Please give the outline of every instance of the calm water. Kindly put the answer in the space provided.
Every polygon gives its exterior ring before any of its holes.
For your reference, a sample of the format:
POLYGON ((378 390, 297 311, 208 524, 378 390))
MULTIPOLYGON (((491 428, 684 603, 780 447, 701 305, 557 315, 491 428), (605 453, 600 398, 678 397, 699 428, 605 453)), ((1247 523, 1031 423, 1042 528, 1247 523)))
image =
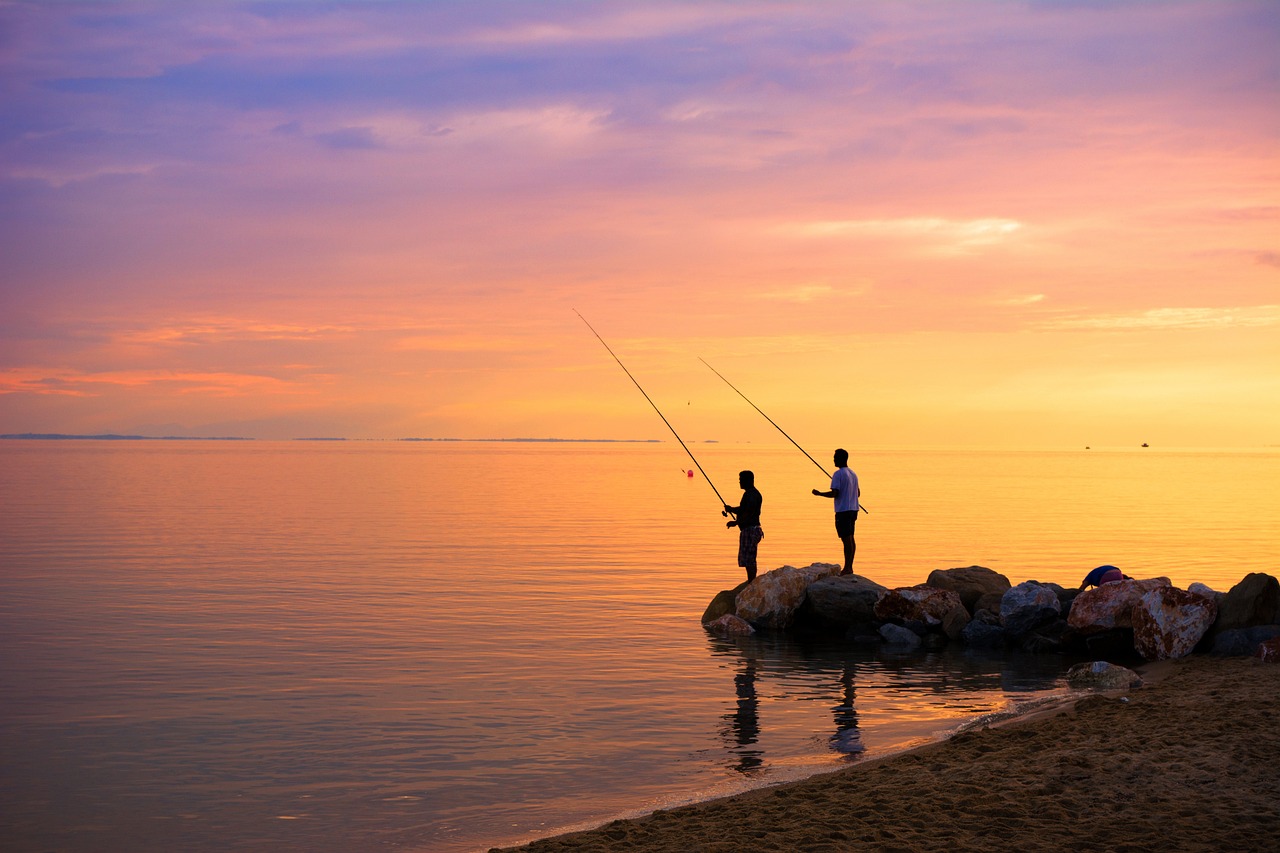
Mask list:
MULTIPOLYGON (((827 769, 918 742, 969 718, 1061 690, 1062 661, 946 654, 898 656, 757 638, 731 643, 705 635, 697 620, 712 595, 739 582, 735 540, 706 481, 684 477, 688 461, 678 446, 492 443, 2 442, 0 454, 0 827, 11 850, 471 850, 827 769)), ((871 514, 860 521, 857 571, 890 586, 919 583, 932 569, 981 563, 1011 577, 1075 585, 1091 566, 1110 561, 1129 573, 1228 588, 1249 571, 1276 572, 1280 543, 1280 453, 1134 450, 1084 452, 870 451, 853 455, 871 514)), ((765 497, 760 569, 840 559, 828 503, 808 494, 826 481, 793 447, 693 446, 723 496, 737 503, 736 471, 750 466, 765 497)))

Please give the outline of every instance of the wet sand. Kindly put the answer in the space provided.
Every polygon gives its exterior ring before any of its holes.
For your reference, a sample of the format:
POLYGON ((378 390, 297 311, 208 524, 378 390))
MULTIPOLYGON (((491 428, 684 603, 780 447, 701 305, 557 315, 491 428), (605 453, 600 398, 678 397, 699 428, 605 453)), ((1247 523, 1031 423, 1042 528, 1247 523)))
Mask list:
POLYGON ((540 853, 571 851, 705 851, 931 851, 940 850, 1133 851, 1272 851, 1280 849, 1280 664, 1197 656, 1140 669, 1148 683, 1130 692, 1088 695, 1065 708, 963 733, 941 743, 801 781, 680 808, 508 849, 540 853))

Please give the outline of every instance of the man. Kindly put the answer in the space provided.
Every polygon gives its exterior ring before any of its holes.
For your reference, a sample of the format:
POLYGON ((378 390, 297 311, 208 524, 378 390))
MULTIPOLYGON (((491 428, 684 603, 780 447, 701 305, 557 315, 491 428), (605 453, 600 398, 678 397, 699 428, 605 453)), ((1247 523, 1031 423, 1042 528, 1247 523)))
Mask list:
POLYGON ((757 547, 763 536, 760 520, 762 504, 762 494, 754 487, 754 473, 748 469, 739 473, 739 485, 744 491, 740 506, 734 507, 724 504, 724 512, 734 514, 737 518, 726 523, 726 527, 739 527, 739 539, 738 566, 745 568, 748 583, 754 581, 757 571, 757 547))
POLYGON ((844 563, 841 575, 851 575, 856 546, 854 535, 859 505, 860 490, 857 474, 847 467, 848 453, 843 449, 837 449, 834 453, 833 460, 837 470, 833 475, 829 491, 812 490, 812 495, 834 499, 835 523, 837 534, 843 543, 844 563))
POLYGON ((1111 565, 1102 565, 1092 570, 1087 574, 1079 588, 1080 592, 1090 587, 1099 587, 1104 584, 1131 579, 1116 567, 1111 565))

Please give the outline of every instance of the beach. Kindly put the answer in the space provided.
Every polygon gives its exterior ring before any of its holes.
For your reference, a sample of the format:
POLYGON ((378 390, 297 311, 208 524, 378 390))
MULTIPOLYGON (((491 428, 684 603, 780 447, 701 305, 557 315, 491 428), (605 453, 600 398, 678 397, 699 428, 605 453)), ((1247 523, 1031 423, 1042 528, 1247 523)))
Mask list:
POLYGON ((1090 693, 1058 709, 968 731, 923 748, 800 781, 615 822, 594 829, 502 849, 546 853, 566 851, 844 851, 1005 850, 1273 851, 1280 836, 1280 667, 1253 659, 1194 656, 1138 668, 1145 685, 1130 691, 1090 693))

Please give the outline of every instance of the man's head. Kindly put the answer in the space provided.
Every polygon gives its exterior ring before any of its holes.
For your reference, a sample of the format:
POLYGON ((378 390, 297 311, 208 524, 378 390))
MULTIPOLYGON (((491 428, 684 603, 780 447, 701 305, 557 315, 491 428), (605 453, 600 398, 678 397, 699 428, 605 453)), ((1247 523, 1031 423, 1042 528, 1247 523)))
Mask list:
POLYGON ((849 456, 847 451, 843 449, 836 449, 834 453, 834 462, 837 467, 843 467, 847 466, 849 456))
POLYGON ((754 486, 754 473, 749 470, 744 470, 739 473, 739 487, 745 489, 750 488, 754 486))

